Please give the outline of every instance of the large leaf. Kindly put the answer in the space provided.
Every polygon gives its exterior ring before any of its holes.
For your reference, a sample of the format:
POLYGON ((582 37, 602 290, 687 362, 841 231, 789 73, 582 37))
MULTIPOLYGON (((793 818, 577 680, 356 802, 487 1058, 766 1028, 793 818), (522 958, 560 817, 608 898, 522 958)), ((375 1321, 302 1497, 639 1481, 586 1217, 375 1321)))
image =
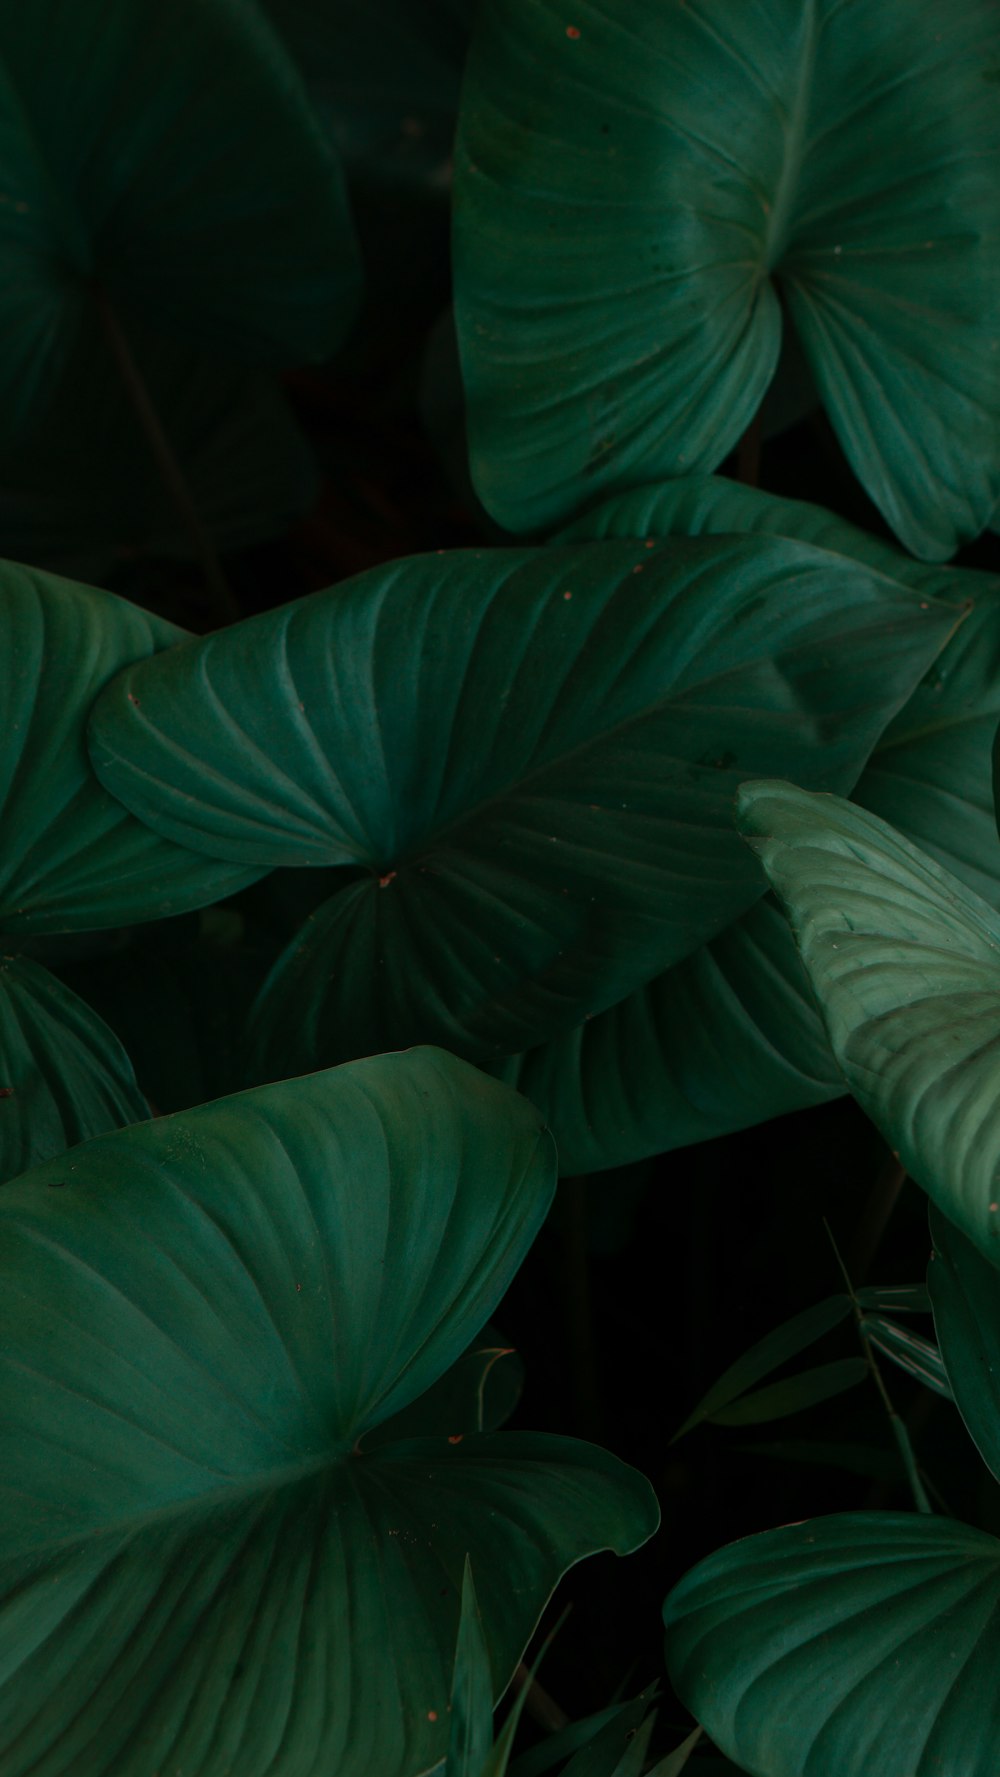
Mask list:
POLYGON ((149 1116, 148 1107, 136 1084, 131 1065, 116 1036, 87 1005, 40 966, 24 958, 0 958, 0 1183, 92 1136, 149 1116))
POLYGON ((858 1513, 816 1520, 759 1535, 727 1547, 694 1567, 669 1596, 665 1608, 668 1668, 679 1694, 720 1748, 753 1777, 976 1777, 993 1777, 1000 1762, 1000 1543, 976 1529, 945 1519, 905 1514, 858 1513))
POLYGON ((645 0, 583 0, 570 13, 556 0, 497 0, 481 9, 466 80, 456 155, 456 310, 468 391, 474 480, 488 510, 513 530, 557 523, 604 490, 717 466, 753 418, 775 370, 787 314, 849 461, 895 531, 917 555, 940 560, 986 525, 1000 493, 1000 357, 995 348, 1000 274, 1000 118, 988 69, 1000 59, 1000 26, 991 0, 957 0, 943 15, 935 0, 885 0, 874 10, 830 0, 757 0, 736 10, 724 0, 653 6, 645 0))
POLYGON ((880 1128, 908 1171, 994 1262, 1000 1264, 1000 1218, 995 1207, 1000 1160, 1000 918, 986 903, 874 815, 838 798, 812 795, 788 784, 749 783, 739 792, 738 819, 786 909, 825 1018, 833 1049, 852 1091, 880 1128))
POLYGON ((256 7, 215 0, 178 0, 167 12, 138 0, 110 0, 96 8, 74 0, 3 1, 0 10, 0 243, 7 272, 0 290, 3 353, 0 359, 0 444, 6 450, 39 420, 70 362, 81 349, 108 355, 103 307, 246 362, 281 365, 326 355, 338 341, 356 303, 357 265, 339 169, 289 58, 256 7))
MULTIPOLYGON (((715 1136, 836 1096, 844 1087, 788 928, 770 900, 759 903, 715 941, 587 1024, 506 1064, 502 1072, 547 1113, 567 1173, 591 1171, 715 1136)), ((615 496, 571 526, 566 537, 652 537, 740 532, 799 537, 911 585, 919 594, 972 599, 975 607, 881 737, 853 794, 855 800, 891 821, 1000 909, 1000 853, 996 845, 989 753, 1000 715, 1000 580, 980 573, 927 567, 816 506, 772 497, 719 478, 694 477, 615 496)))
POLYGON ((495 1684, 504 1686, 553 1584, 566 1566, 600 1546, 630 1550, 656 1527, 649 1486, 613 1458, 569 1439, 521 1434, 416 1438, 362 1452, 359 1439, 422 1392, 464 1347, 513 1276, 550 1203, 555 1178, 551 1145, 526 1102, 443 1053, 422 1051, 267 1088, 91 1142, 0 1192, 0 1490, 0 1761, 9 1777, 141 1777, 170 1768, 209 1777, 230 1766, 257 1777, 281 1764, 299 1777, 410 1777, 445 1754, 449 1685, 465 1556, 472 1560, 495 1684))
POLYGON ((257 1063, 264 1075, 433 1038, 473 1056, 502 1055, 598 1012, 730 922, 760 895, 760 875, 731 832, 731 799, 737 783, 764 758, 811 784, 850 786, 883 726, 940 649, 955 619, 952 609, 800 544, 729 538, 671 542, 651 551, 624 542, 412 558, 173 652, 158 665, 122 673, 94 709, 91 754, 104 784, 160 833, 236 863, 354 865, 279 961, 259 1004, 257 1063))
POLYGON ((498 1064, 496 1071, 542 1109, 557 1141, 561 1170, 568 1176, 601 1170, 735 1131, 788 1112, 836 1098, 846 1089, 785 919, 771 897, 765 897, 717 938, 615 1005, 567 1033, 498 1064))
POLYGON ((217 899, 254 879, 261 871, 223 864, 161 837, 130 814, 97 780, 86 751, 85 730, 91 704, 106 682, 129 664, 183 640, 183 632, 114 596, 13 564, 0 564, 3 645, 0 651, 0 702, 5 718, 0 743, 0 803, 3 837, 0 847, 0 930, 8 935, 96 928, 156 918, 217 899))

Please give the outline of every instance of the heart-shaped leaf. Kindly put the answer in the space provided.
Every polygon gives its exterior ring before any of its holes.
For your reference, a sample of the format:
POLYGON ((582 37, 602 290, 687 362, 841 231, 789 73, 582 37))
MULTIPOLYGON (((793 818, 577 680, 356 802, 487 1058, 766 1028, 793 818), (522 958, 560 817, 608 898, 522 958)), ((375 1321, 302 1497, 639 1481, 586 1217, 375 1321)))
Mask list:
POLYGON ((551 1144, 527 1102, 443 1053, 423 1050, 267 1088, 94 1141, 10 1184, 0 1196, 0 1444, 4 1509, 0 1536, 0 1760, 11 1777, 144 1777, 173 1765, 196 1777, 236 1764, 244 1777, 264 1777, 278 1758, 302 1777, 412 1777, 446 1752, 447 1703, 466 1553, 472 1560, 495 1682, 502 1689, 555 1582, 566 1566, 597 1548, 632 1549, 655 1529, 656 1507, 647 1483, 608 1455, 570 1440, 524 1433, 408 1439, 362 1452, 359 1439, 425 1390, 464 1348, 514 1274, 550 1203, 555 1179, 551 1144))
POLYGON ((93 1135, 148 1117, 149 1109, 135 1081, 132 1067, 116 1036, 82 1000, 35 963, 23 957, 0 959, 0 1184, 93 1135))
POLYGON ((597 1171, 705 1140, 841 1095, 845 1089, 802 963, 782 913, 771 897, 765 897, 718 937, 614 1006, 565 1034, 497 1064, 496 1071, 542 1109, 557 1141, 561 1170, 568 1176, 597 1171))
POLYGON ((816 1520, 758 1535, 723 1549, 692 1569, 671 1593, 665 1607, 668 1668, 678 1693, 720 1748, 753 1777, 934 1777, 992 1777, 1000 1760, 1000 1543, 978 1530, 947 1519, 905 1514, 856 1513, 816 1520))
POLYGON ((163 838, 128 813, 97 779, 86 752, 85 729, 92 703, 107 681, 132 662, 180 641, 185 633, 116 597, 51 575, 0 563, 0 593, 4 631, 0 662, 0 704, 5 714, 0 746, 0 804, 4 838, 0 848, 0 932, 18 934, 82 930, 156 918, 212 901, 250 882, 262 871, 226 865, 163 838))
MULTIPOLYGON (((768 898, 703 949, 578 1029, 498 1068, 545 1111, 567 1174, 591 1171, 699 1141, 832 1098, 844 1089, 805 972, 785 924, 768 898)), ((617 495, 572 525, 566 537, 633 537, 740 532, 798 537, 896 578, 923 595, 970 598, 975 607, 880 738, 852 797, 892 822, 995 906, 1000 907, 1000 853, 996 846, 989 754, 1000 713, 1000 580, 980 573, 927 567, 814 505, 776 498, 719 478, 697 477, 617 495)))
POLYGON ((497 0, 480 10, 466 79, 456 153, 456 311, 467 386, 474 481, 488 510, 513 530, 558 523, 604 490, 717 466, 752 420, 775 370, 787 314, 851 465, 896 532, 915 554, 938 561, 986 525, 1000 495, 1000 356, 995 347, 1000 274, 1000 121, 989 70, 1000 61, 1000 25, 990 0, 958 0, 945 14, 929 0, 884 0, 875 11, 828 0, 766 0, 736 11, 724 0, 665 7, 629 0, 497 0))
POLYGON ((7 270, 0 293, 0 448, 9 449, 42 417, 72 359, 83 348, 112 365, 104 332, 108 315, 132 316, 165 333, 206 345, 237 361, 281 366, 329 354, 353 313, 357 292, 357 255, 334 151, 315 120, 293 65, 257 8, 214 0, 179 0, 166 12, 141 0, 112 0, 96 9, 74 0, 41 0, 29 7, 5 0, 0 8, 0 241, 7 270))
POLYGON ((986 903, 877 817, 836 797, 813 795, 786 784, 762 783, 745 784, 738 797, 738 819, 785 907, 824 1015, 832 1047, 850 1087, 914 1178, 995 1263, 1000 1263, 1000 1218, 994 1207, 1000 1163, 1000 918, 986 903))
POLYGON ((157 668, 124 672, 94 710, 90 752, 103 783, 160 833, 237 863, 356 866, 285 952, 259 1001, 256 1063, 265 1075, 434 1037, 474 1057, 508 1053, 609 1005, 729 922, 760 895, 760 876, 731 833, 731 795, 754 761, 771 759, 806 782, 850 786, 880 731, 940 649, 955 619, 951 609, 805 546, 776 540, 719 538, 646 546, 613 543, 412 558, 172 652, 157 668))

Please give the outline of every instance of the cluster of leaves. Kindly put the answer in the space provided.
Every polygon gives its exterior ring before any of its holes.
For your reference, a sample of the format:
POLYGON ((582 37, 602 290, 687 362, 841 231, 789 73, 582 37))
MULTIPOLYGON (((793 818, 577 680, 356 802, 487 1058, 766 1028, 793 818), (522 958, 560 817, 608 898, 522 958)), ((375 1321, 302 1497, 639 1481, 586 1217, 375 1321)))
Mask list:
MULTIPOLYGON (((1000 20, 991 0, 747 0, 219 0, 0 0, 0 804, 0 1774, 4 1777, 412 1777, 440 1766, 448 1777, 718 1777, 991 1777, 1000 1759, 1000 1544, 944 1510, 880 1365, 956 1406, 991 1473, 1000 1479, 1000 867, 991 760, 1000 709, 1000 578, 988 534, 1000 497, 1000 20), (658 1528, 657 1492, 633 1466, 560 1430, 500 1429, 519 1404, 506 1320, 534 1239, 633 1166, 852 1093, 933 1205, 929 1286, 857 1284, 781 1324, 729 1368, 680 1427, 761 1425, 871 1384, 894 1439, 886 1486, 909 1485, 915 1511, 843 1511, 723 1546, 672 1585, 665 1606, 670 1707, 648 1687, 565 1721, 521 1660, 558 1580, 586 1555, 636 1551, 658 1528), (764 490, 786 437, 810 440, 817 501, 764 490), (775 1381, 781 1366, 851 1322, 857 1349, 775 1381), (418 413, 420 484, 400 511, 396 461, 418 413), (525 1704, 550 1734, 524 1745, 525 1704), (934 1339, 904 1318, 933 1312, 934 1339)), ((558 1264, 581 1260, 565 1224, 558 1264)))

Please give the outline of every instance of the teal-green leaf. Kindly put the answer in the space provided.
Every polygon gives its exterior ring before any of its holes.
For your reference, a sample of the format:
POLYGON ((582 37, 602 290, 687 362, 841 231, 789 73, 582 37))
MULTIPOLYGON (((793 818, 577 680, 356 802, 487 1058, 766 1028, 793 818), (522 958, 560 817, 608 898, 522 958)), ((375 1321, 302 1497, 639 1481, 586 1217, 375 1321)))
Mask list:
POLYGON ((1000 1291, 995 1267, 986 1260, 972 1242, 942 1214, 932 1208, 931 1229, 934 1246, 928 1276, 936 1330, 955 1403, 976 1446, 993 1475, 1000 1480, 1000 1291))
POLYGON ((1000 1542, 978 1530, 947 1519, 906 1514, 858 1513, 819 1519, 754 1536, 723 1549, 692 1569, 672 1591, 665 1605, 668 1669, 678 1693, 719 1747, 752 1777, 949 1777, 993 1777, 1000 1761, 1000 1542))
POLYGON ((157 918, 215 900, 255 879, 262 871, 223 864, 161 837, 131 815, 99 782, 89 761, 84 733, 92 704, 106 683, 128 665, 183 640, 183 632, 114 596, 34 570, 0 563, 0 703, 5 715, 0 744, 0 932, 17 936, 104 927, 157 918))
POLYGON ((95 355, 108 353, 98 289, 122 320, 134 316, 162 332, 209 347, 236 361, 280 367, 328 355, 353 315, 357 294, 357 256, 336 155, 314 118, 293 64, 256 6, 221 0, 179 0, 166 12, 137 0, 111 0, 97 8, 72 0, 2 1, 0 17, 0 244, 7 272, 0 293, 0 448, 9 449, 40 419, 82 343, 95 355))
POLYGON ((925 1386, 946 1399, 953 1399, 953 1393, 940 1350, 932 1341, 879 1313, 867 1313, 862 1316, 860 1325, 862 1334, 875 1349, 925 1386))
POLYGON ((996 347, 1000 277, 1000 115, 985 70, 1000 57, 1000 26, 992 0, 957 0, 944 17, 934 0, 884 0, 875 11, 832 0, 762 0, 735 10, 723 0, 680 5, 624 0, 497 0, 480 10, 465 82, 456 153, 455 248, 457 322, 468 394, 473 477, 486 507, 511 530, 556 524, 606 490, 716 467, 752 420, 775 371, 785 322, 794 327, 832 424, 859 479, 905 545, 923 558, 941 560, 987 524, 1000 492, 1000 350, 996 347))
POLYGON ((565 1034, 500 1063, 495 1070, 541 1108, 557 1140, 561 1170, 568 1176, 597 1171, 745 1128, 763 1120, 841 1096, 845 1088, 787 923, 769 895, 716 938, 612 1007, 565 1034))
POLYGON ((116 1036, 86 1004, 39 965, 23 957, 0 959, 0 1184, 88 1138, 148 1117, 150 1111, 137 1085, 130 1062, 116 1036))
MULTIPOLYGON (((546 1111, 567 1174, 594 1171, 705 1139, 835 1097, 844 1089, 805 972, 785 923, 768 897, 707 946, 578 1029, 502 1064, 501 1072, 546 1111)), ((795 537, 899 580, 923 596, 969 599, 974 606, 927 675, 880 738, 852 795, 893 823, 1000 909, 1000 853, 997 849, 989 756, 1000 712, 1000 580, 974 571, 929 567, 814 505, 781 499, 718 477, 701 476, 615 495, 573 523, 563 535, 568 540, 738 533, 795 537)))
POLYGON ((764 1423, 805 1411, 865 1381, 870 1375, 865 1359, 859 1357, 838 1360, 812 1368, 742 1396, 730 1405, 710 1415, 715 1423, 731 1427, 764 1423))
POLYGON ((449 1709, 449 1742, 443 1777, 483 1777, 483 1769, 493 1745, 493 1704, 494 1688, 489 1656, 470 1562, 467 1555, 463 1574, 460 1615, 449 1709))
POLYGON ((279 962, 259 1001, 254 1063, 265 1076, 433 1037, 473 1057, 504 1055, 597 1013, 722 928, 760 896, 760 874, 732 836, 731 795, 756 762, 769 759, 804 782, 850 787, 885 724, 941 649, 956 619, 953 609, 807 546, 774 539, 712 538, 411 557, 172 652, 157 666, 123 672, 94 708, 90 753, 104 785, 161 834, 235 863, 351 866, 279 962))
POLYGON ((838 1293, 808 1308, 780 1325, 744 1353, 712 1385, 675 1435, 674 1442, 704 1420, 719 1418, 726 1409, 760 1380, 806 1349, 847 1318, 853 1309, 850 1297, 838 1293))
POLYGON ((426 1050, 270 1087, 96 1140, 4 1187, 0 1208, 0 1761, 10 1777, 141 1777, 176 1766, 188 1777, 265 1776, 279 1756, 300 1777, 409 1777, 445 1756, 448 1700, 465 1557, 471 1555, 495 1683, 505 1685, 549 1593, 564 1568, 597 1548, 632 1549, 655 1529, 657 1513, 649 1485, 609 1455, 568 1439, 522 1433, 408 1440, 361 1453, 357 1440, 424 1390, 461 1351, 510 1281, 545 1214, 555 1185, 551 1145, 527 1103, 445 1054, 426 1050))
POLYGON ((1000 1163, 1000 917, 971 891, 875 816, 838 798, 813 795, 783 783, 744 784, 738 796, 738 820, 784 905, 824 1015, 834 1052, 854 1095, 880 1128, 910 1174, 994 1262, 1000 1263, 1000 1219, 993 1209, 1000 1163))

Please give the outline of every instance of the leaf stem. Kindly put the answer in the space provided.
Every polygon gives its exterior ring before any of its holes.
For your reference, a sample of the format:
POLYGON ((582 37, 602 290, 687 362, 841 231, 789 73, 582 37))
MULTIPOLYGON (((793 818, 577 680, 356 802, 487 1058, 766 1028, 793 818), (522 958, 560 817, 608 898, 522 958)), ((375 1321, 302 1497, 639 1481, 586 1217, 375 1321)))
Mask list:
POLYGON ((840 1253, 828 1222, 823 1218, 824 1226, 851 1301, 863 1353, 871 1375, 884 1407, 892 1433, 901 1457, 916 1509, 921 1514, 933 1514, 933 1509, 922 1481, 912 1444, 904 1421, 895 1410, 870 1344, 864 1332, 862 1307, 856 1296, 851 1279, 840 1253))
POLYGON ((95 295, 105 334, 124 386, 164 485, 202 573, 211 613, 222 623, 238 620, 242 614, 200 517, 189 487, 119 320, 105 290, 97 284, 95 295))

